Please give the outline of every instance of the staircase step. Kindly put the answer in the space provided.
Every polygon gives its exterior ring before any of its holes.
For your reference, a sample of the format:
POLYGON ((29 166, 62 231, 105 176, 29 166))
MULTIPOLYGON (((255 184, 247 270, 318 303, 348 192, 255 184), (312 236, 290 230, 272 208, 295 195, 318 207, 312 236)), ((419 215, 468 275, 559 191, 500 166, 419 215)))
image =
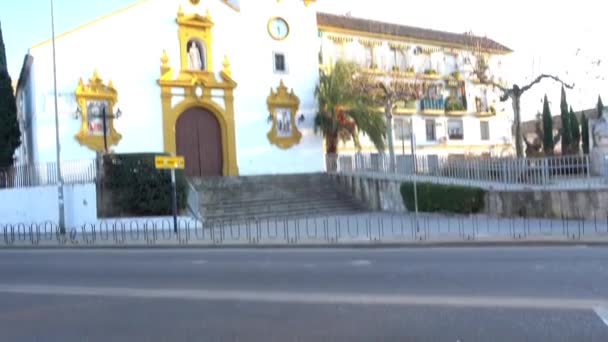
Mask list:
POLYGON ((308 211, 295 211, 285 214, 275 213, 277 212, 243 215, 238 214, 227 216, 212 216, 204 217, 204 220, 208 222, 225 223, 248 222, 257 221, 268 221, 272 222, 275 221, 299 219, 322 217, 360 214, 366 212, 366 210, 344 209, 331 209, 333 210, 318 211, 312 214, 308 211))
POLYGON ((205 220, 216 222, 223 222, 246 221, 264 219, 306 217, 359 213, 366 210, 364 206, 349 195, 342 192, 334 180, 324 173, 311 174, 274 175, 241 177, 229 177, 191 180, 198 192, 201 205, 201 214, 205 220))
POLYGON ((314 193, 308 193, 294 194, 288 195, 274 194, 264 194, 254 195, 244 194, 238 197, 222 196, 205 197, 200 199, 200 202, 206 206, 211 207, 227 204, 238 206, 242 204, 249 204, 254 205, 259 203, 280 202, 309 202, 314 199, 321 200, 341 200, 346 197, 336 192, 314 193))
POLYGON ((209 209, 207 208, 201 213, 209 215, 231 215, 237 213, 253 213, 251 214, 267 212, 269 213, 274 212, 280 212, 278 213, 302 210, 314 213, 315 211, 333 208, 337 209, 342 208, 348 209, 351 208, 357 209, 362 208, 355 203, 348 201, 336 202, 331 203, 329 202, 314 204, 303 204, 299 203, 289 204, 282 204, 263 206, 232 207, 230 207, 209 209))

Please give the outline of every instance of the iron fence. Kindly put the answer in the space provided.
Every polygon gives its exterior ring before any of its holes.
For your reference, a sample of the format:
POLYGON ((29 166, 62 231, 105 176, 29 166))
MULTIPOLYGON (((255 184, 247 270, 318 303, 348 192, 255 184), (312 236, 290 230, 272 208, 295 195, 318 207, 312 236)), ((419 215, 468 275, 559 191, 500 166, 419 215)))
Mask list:
POLYGON ((589 156, 562 156, 539 158, 505 158, 483 157, 447 156, 429 155, 395 155, 394 166, 390 162, 390 157, 385 154, 355 154, 353 155, 327 155, 327 168, 329 173, 356 174, 393 175, 402 176, 406 179, 416 177, 422 180, 470 185, 495 187, 506 186, 558 186, 568 188, 575 188, 601 186, 608 186, 608 178, 600 176, 593 176, 591 169, 589 156))
MULTIPOLYGON (((57 172, 57 162, 29 165, 22 165, 5 168, 0 169, 0 188, 18 188, 54 185, 59 183, 57 172)), ((75 161, 61 161, 61 176, 65 184, 79 184, 93 182, 96 180, 98 166, 96 160, 79 160, 75 161)))
POLYGON ((151 220, 105 220, 71 229, 64 235, 59 234, 58 226, 53 222, 0 225, 3 237, 0 243, 0 247, 110 246, 150 246, 159 245, 182 246, 186 245, 195 246, 318 245, 364 245, 442 242, 509 241, 591 241, 608 243, 608 217, 598 217, 588 220, 579 219, 505 218, 482 216, 445 216, 425 214, 418 215, 376 214, 362 214, 345 216, 307 217, 296 219, 271 219, 234 222, 185 219, 178 220, 178 230, 174 232, 172 219, 151 220))

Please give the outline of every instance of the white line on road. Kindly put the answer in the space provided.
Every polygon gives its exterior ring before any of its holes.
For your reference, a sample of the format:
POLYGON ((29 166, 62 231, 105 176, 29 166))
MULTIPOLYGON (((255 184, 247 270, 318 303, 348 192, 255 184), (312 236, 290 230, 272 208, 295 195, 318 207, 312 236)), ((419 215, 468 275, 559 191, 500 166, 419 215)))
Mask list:
POLYGON ((595 310, 594 311, 607 327, 608 325, 608 307, 597 307, 593 309, 595 310))
POLYGON ((0 285, 0 293, 41 295, 82 296, 94 296, 126 298, 168 299, 214 301, 240 301, 274 303, 307 304, 338 304, 371 305, 428 306, 474 308, 503 308, 526 309, 569 310, 595 310, 599 307, 608 307, 608 299, 580 299, 520 297, 513 297, 499 296, 494 297, 472 296, 412 295, 394 295, 355 293, 325 293, 273 291, 241 290, 178 289, 121 288, 115 287, 52 286, 19 284, 5 285, 0 285))
POLYGON ((367 266, 371 265, 371 261, 367 260, 353 260, 350 264, 354 266, 367 266))

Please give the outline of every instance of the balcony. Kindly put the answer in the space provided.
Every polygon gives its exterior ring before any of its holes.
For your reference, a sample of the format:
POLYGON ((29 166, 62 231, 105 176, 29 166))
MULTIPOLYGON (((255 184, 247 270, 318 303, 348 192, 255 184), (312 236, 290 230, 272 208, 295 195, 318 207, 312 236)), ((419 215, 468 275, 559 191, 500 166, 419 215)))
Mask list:
POLYGON ((397 77, 408 78, 414 78, 417 76, 413 67, 406 68, 396 67, 398 66, 393 66, 390 70, 390 74, 397 77))
POLYGON ((422 78, 432 80, 438 80, 442 78, 441 75, 438 74, 436 70, 432 69, 426 69, 422 75, 421 76, 422 78))
POLYGON ((476 116, 479 117, 486 117, 495 116, 496 114, 496 110, 494 106, 492 105, 487 105, 480 97, 476 97, 475 101, 476 103, 476 116))
POLYGON ((449 97, 446 102, 445 109, 446 114, 452 116, 461 116, 466 114, 467 113, 467 109, 466 102, 463 98, 455 97, 449 97))
POLYGON ((399 101, 395 103, 395 107, 394 114, 415 114, 417 111, 417 105, 416 101, 399 101))
POLYGON ((437 99, 432 99, 426 98, 421 100, 420 99, 421 110, 423 114, 432 115, 441 115, 445 113, 445 101, 443 98, 437 99))

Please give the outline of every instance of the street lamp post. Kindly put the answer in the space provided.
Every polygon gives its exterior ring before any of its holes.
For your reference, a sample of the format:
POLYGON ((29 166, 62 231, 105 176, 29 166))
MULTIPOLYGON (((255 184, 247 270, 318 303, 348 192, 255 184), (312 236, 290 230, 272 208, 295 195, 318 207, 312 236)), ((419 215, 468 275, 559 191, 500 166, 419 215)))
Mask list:
POLYGON ((119 108, 115 114, 107 114, 107 106, 103 105, 101 108, 100 114, 95 114, 93 113, 89 114, 91 117, 96 118, 101 118, 102 120, 103 138, 104 147, 104 151, 107 155, 108 151, 108 125, 107 123, 108 119, 112 119, 119 118, 121 115, 121 111, 119 108))
POLYGON ((54 0, 50 0, 51 12, 52 45, 53 74, 54 90, 54 106, 56 145, 56 162, 57 166, 56 170, 57 174, 58 186, 59 226, 60 235, 65 235, 66 231, 64 209, 64 186, 61 171, 61 155, 60 146, 59 129, 57 83, 56 59, 55 44, 54 9, 54 0))

